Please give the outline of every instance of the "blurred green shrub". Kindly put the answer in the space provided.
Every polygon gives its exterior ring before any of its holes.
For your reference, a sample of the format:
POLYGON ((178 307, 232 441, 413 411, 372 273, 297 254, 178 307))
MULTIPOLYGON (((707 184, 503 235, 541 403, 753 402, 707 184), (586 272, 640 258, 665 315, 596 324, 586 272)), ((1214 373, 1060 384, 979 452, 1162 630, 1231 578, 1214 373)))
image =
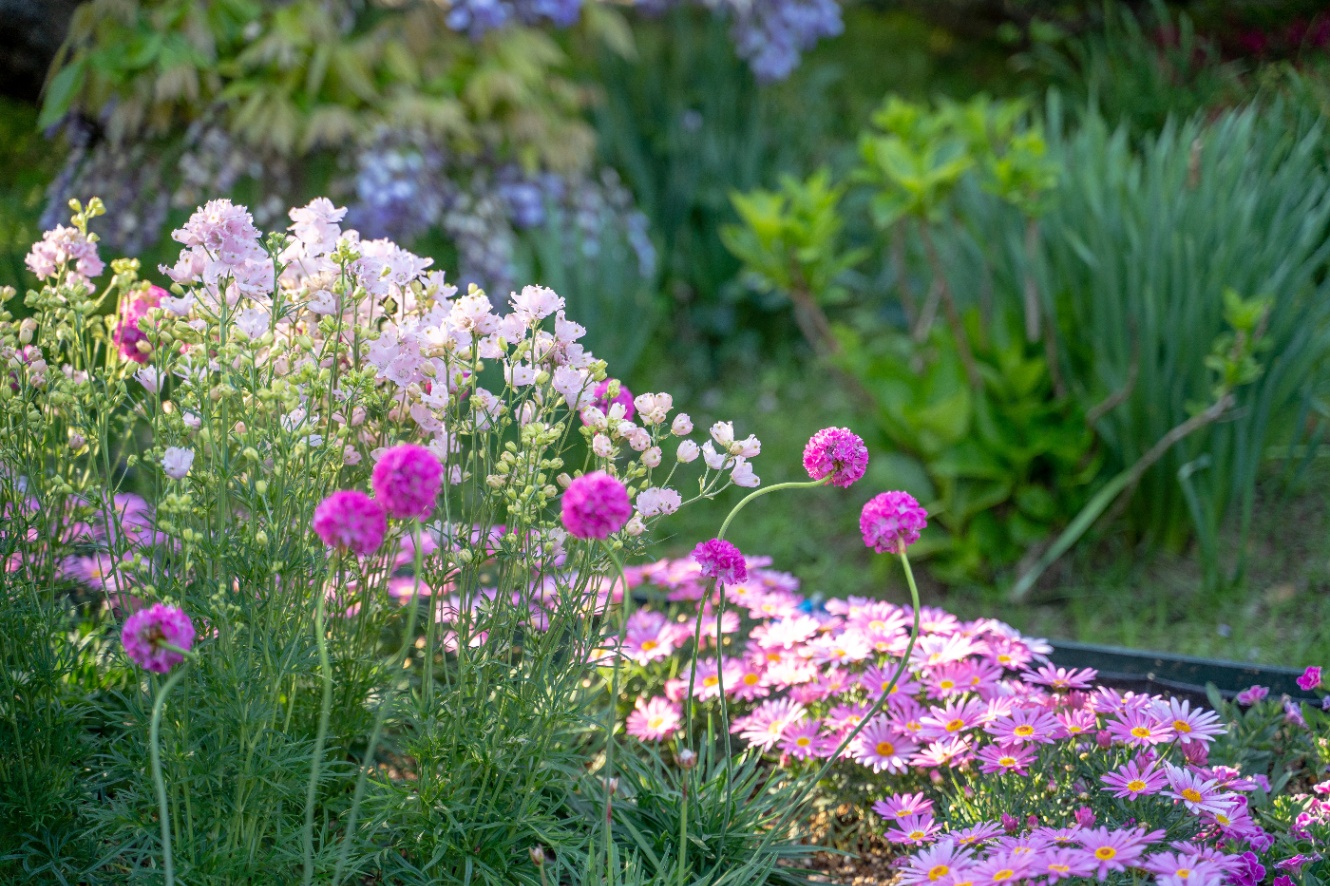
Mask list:
POLYGON ((949 537, 932 541, 942 577, 992 579, 979 564, 1011 564, 1026 548, 1036 558, 1083 505, 1076 538, 1115 501, 1136 539, 1173 549, 1197 537, 1212 564, 1210 584, 1221 585, 1218 529, 1235 513, 1246 533, 1260 464, 1270 446, 1300 442, 1314 392, 1330 358, 1330 301, 1326 297, 1326 260, 1330 255, 1330 183, 1322 150, 1323 128, 1311 113, 1285 103, 1225 113, 1211 123, 1198 118, 1137 140, 1090 109, 1074 127, 1055 96, 1040 127, 1017 102, 941 103, 935 110, 889 99, 861 140, 861 216, 839 208, 844 187, 823 174, 736 199, 745 228, 728 231, 727 241, 762 285, 794 295, 796 281, 820 281, 806 301, 821 309, 853 293, 827 354, 860 388, 889 444, 911 456, 936 493, 932 509, 949 537), (886 280, 901 306, 902 325, 864 282, 886 280))

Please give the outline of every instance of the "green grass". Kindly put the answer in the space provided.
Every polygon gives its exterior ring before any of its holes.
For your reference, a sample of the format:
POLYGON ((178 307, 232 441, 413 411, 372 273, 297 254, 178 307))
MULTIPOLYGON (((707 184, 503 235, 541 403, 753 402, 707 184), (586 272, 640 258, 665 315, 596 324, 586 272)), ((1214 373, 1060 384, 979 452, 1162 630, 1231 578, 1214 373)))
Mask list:
MULTIPOLYGON (((925 599, 967 618, 997 617, 1033 635, 1291 667, 1330 663, 1330 515, 1324 490, 1330 489, 1330 459, 1317 459, 1290 483, 1281 478, 1282 462, 1270 461, 1259 486, 1253 531, 1247 543, 1248 571, 1236 585, 1214 595, 1202 592, 1202 564, 1194 546, 1180 556, 1154 553, 1128 546, 1109 530, 1079 546, 1043 580, 1030 603, 1015 605, 1002 601, 997 589, 946 587, 931 579, 926 559, 918 567, 925 599)), ((656 359, 634 379, 642 390, 668 390, 701 428, 716 420, 733 420, 738 434, 756 433, 764 446, 753 466, 765 484, 805 478, 800 461, 803 444, 814 431, 829 425, 867 428, 833 373, 808 366, 739 367, 707 389, 690 390, 678 381, 664 362, 656 359)), ((861 503, 884 487, 870 460, 870 476, 850 490, 826 489, 780 493, 757 500, 736 521, 729 537, 746 553, 773 556, 775 567, 793 572, 802 580, 804 593, 840 597, 855 594, 905 600, 900 571, 862 546, 856 524, 861 503)), ((684 511, 661 524, 661 555, 683 556, 698 542, 713 537, 742 490, 732 490, 720 498, 684 511)), ((1237 534, 1232 526, 1220 546, 1233 557, 1237 534)))

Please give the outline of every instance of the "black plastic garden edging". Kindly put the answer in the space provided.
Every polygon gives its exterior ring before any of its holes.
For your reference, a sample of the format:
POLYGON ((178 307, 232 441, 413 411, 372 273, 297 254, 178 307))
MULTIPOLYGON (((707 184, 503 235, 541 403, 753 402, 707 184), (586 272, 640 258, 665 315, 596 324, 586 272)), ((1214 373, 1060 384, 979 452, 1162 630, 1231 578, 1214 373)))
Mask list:
POLYGON ((1318 703, 1320 699, 1298 687, 1296 679, 1302 672, 1297 670, 1097 645, 1058 640, 1050 642, 1053 647, 1051 659, 1058 666, 1070 668, 1095 668, 1099 673, 1099 681, 1115 688, 1185 697, 1207 706, 1206 684, 1214 684, 1224 698, 1231 699, 1239 692, 1253 685, 1267 686, 1273 698, 1287 695, 1292 699, 1318 703))

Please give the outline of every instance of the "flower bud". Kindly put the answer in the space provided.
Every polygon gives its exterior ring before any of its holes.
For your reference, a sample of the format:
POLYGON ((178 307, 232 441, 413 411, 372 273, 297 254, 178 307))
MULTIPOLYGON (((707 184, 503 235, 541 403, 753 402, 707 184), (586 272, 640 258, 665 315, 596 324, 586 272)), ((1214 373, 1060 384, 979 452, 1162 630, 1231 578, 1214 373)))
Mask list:
POLYGON ((538 868, 543 867, 545 860, 545 855, 542 847, 538 845, 530 848, 529 852, 532 863, 538 868))
POLYGON ((697 765, 697 754, 690 749, 684 748, 677 753, 676 760, 678 766, 685 771, 692 770, 697 765))
POLYGON ((76 432, 71 432, 69 436, 69 446, 71 449, 76 451, 83 448, 87 440, 80 434, 76 432))

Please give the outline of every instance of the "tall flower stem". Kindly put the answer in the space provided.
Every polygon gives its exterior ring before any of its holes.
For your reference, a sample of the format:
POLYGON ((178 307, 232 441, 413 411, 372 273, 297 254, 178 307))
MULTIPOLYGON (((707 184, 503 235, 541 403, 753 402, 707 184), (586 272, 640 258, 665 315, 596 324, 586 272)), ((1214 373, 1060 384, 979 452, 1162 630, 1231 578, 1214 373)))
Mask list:
POLYGON ((685 886, 687 866, 687 842, 688 810, 691 781, 691 769, 685 769, 683 773, 683 785, 681 793, 680 836, 680 846, 676 878, 677 886, 685 886))
POLYGON ((159 810, 163 856, 164 880, 165 886, 175 886, 171 836, 171 822, 168 800, 162 773, 160 754, 160 724, 166 698, 185 672, 187 665, 182 665, 168 678, 155 699, 152 711, 149 740, 150 764, 159 810))
MULTIPOLYGON (((909 662, 920 632, 920 598, 907 554, 902 546, 899 555, 910 591, 913 614, 913 624, 910 637, 899 666, 875 703, 846 736, 817 772, 810 784, 813 788, 824 779, 832 766, 858 735, 881 710, 909 666, 909 662)), ((803 808, 807 795, 796 802, 789 804, 773 828, 769 829, 751 857, 758 858, 776 835, 784 831, 794 816, 803 808)))
MULTIPOLYGON (((382 728, 395 694, 396 683, 404 662, 412 647, 417 616, 420 606, 419 595, 423 562, 420 525, 417 521, 413 527, 412 534, 414 554, 414 567, 413 588, 400 650, 388 670, 389 685, 381 700, 357 780, 350 811, 332 882, 336 886, 340 886, 345 866, 354 840, 359 808, 382 728)), ((426 648, 427 655, 432 656, 432 648, 426 648)))
MULTIPOLYGON (((607 871, 607 883, 616 882, 612 846, 612 832, 611 821, 612 811, 615 734, 617 722, 618 682, 623 646, 625 642, 628 617, 632 601, 621 560, 606 539, 603 543, 604 550, 614 566, 623 594, 623 601, 620 610, 620 619, 618 641, 616 645, 612 667, 606 738, 605 762, 604 766, 606 795, 604 815, 604 825, 607 871)), ((612 586, 606 604, 607 609, 613 593, 612 586)))
POLYGON ((327 646, 325 623, 326 592, 316 584, 316 596, 315 631, 322 676, 322 696, 318 729, 312 756, 306 801, 304 826, 302 836, 304 863, 302 886, 311 886, 314 874, 313 823, 318 780, 329 725, 333 690, 331 666, 327 646))

